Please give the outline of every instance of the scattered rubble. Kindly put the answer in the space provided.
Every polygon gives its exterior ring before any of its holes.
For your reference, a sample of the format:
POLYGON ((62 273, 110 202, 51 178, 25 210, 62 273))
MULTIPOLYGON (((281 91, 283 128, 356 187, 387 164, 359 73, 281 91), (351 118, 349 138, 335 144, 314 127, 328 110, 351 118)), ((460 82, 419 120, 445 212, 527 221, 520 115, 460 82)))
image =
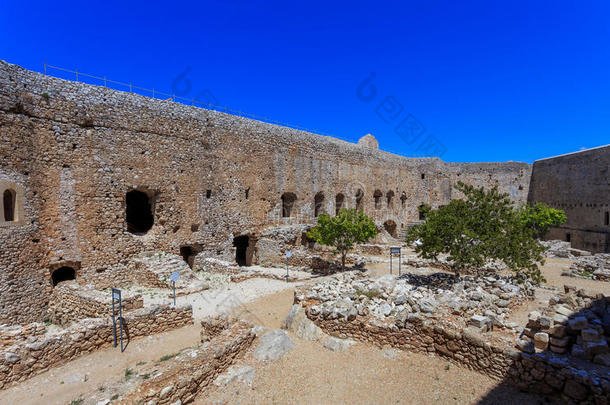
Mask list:
POLYGON ((595 280, 608 281, 610 282, 610 254, 606 253, 601 253, 593 255, 580 257, 575 259, 569 269, 563 271, 562 276, 578 277, 595 280))
POLYGON ((570 354, 575 357, 610 367, 610 348, 607 343, 610 339, 610 295, 594 294, 565 285, 565 292, 550 298, 548 305, 541 311, 532 311, 528 317, 528 322, 517 342, 517 346, 520 350, 530 353, 548 351, 559 354, 570 354))
POLYGON ((309 315, 326 319, 345 319, 349 321, 358 316, 370 315, 380 319, 393 318, 403 320, 414 314, 426 318, 449 320, 464 328, 467 323, 482 330, 488 330, 494 327, 509 328, 513 327, 505 321, 512 308, 524 300, 531 298, 534 292, 532 284, 526 280, 522 285, 512 278, 498 275, 492 275, 485 277, 458 276, 444 273, 437 273, 429 275, 406 274, 398 278, 389 274, 376 278, 363 278, 354 274, 344 274, 315 285, 305 292, 301 292, 300 299, 315 300, 317 303, 309 308, 309 315))
POLYGON ((541 241, 542 245, 547 248, 546 253, 546 257, 568 258, 572 258, 582 256, 589 256, 592 254, 590 252, 578 249, 572 248, 570 242, 563 241, 557 240, 549 240, 547 241, 541 241))

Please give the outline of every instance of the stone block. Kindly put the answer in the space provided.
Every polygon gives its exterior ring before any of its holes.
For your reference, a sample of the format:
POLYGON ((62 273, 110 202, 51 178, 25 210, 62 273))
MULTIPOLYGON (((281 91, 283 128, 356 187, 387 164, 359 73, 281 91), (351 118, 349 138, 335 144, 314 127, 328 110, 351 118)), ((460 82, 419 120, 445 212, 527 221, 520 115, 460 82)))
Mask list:
POLYGON ((555 325, 550 328, 549 332, 553 337, 558 338, 562 338, 566 335, 567 329, 565 326, 561 325, 555 325))
POLYGON ((560 305, 555 308, 555 312, 562 315, 566 316, 570 316, 573 312, 573 311, 566 307, 562 305, 560 305))
POLYGON ((587 318, 582 316, 579 316, 572 319, 569 319, 568 324, 571 330, 577 331, 582 330, 588 328, 588 323, 587 318))
POLYGON ((534 335, 534 344, 536 349, 541 350, 545 350, 548 348, 549 340, 549 336, 548 334, 543 332, 539 332, 534 335))
POLYGON ((558 324, 563 325, 567 324, 569 320, 568 316, 567 316, 560 314, 556 314, 553 316, 553 320, 555 324, 558 324))
POLYGON ((584 342, 583 347, 585 351, 589 354, 594 356, 594 355, 606 353, 610 352, 610 348, 609 348, 605 339, 600 339, 600 341, 598 342, 584 342))
POLYGON ((546 331, 550 329, 553 324, 553 321, 550 317, 546 316, 540 316, 538 320, 539 326, 541 330, 546 331))
POLYGON ((527 353, 534 353, 535 349, 534 345, 531 341, 520 339, 519 338, 516 342, 516 347, 520 350, 527 353))
POLYGON ((565 337, 561 338, 550 337, 550 344, 554 346, 561 347, 566 347, 569 343, 570 340, 569 337, 565 337))
POLYGON ((598 354, 593 358, 594 363, 610 367, 610 353, 600 353, 602 354, 598 354))
POLYGON ((598 342, 602 339, 599 333, 596 329, 589 328, 587 329, 582 329, 581 334, 583 341, 588 342, 598 342))
POLYGON ((586 387, 579 383, 573 380, 569 380, 565 382, 564 390, 564 394, 573 399, 578 400, 582 400, 586 399, 587 395, 587 391, 586 387))

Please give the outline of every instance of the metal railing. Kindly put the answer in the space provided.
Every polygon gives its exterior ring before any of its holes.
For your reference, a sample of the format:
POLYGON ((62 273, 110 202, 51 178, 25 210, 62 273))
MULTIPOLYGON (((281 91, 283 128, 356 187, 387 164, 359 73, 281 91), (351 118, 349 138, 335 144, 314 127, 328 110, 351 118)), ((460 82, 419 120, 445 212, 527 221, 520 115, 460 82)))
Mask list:
POLYGON ((63 77, 49 72, 54 71, 59 71, 74 75, 75 82, 81 82, 101 86, 115 90, 121 91, 161 100, 168 101, 210 110, 221 112, 280 126, 324 136, 333 136, 333 135, 319 131, 288 123, 275 120, 265 117, 247 113, 225 107, 202 102, 194 98, 186 98, 163 92, 154 89, 149 89, 137 86, 132 83, 125 83, 109 79, 106 77, 100 77, 80 72, 78 70, 71 70, 47 64, 45 60, 44 65, 44 74, 49 75, 66 80, 74 80, 69 77, 63 77))

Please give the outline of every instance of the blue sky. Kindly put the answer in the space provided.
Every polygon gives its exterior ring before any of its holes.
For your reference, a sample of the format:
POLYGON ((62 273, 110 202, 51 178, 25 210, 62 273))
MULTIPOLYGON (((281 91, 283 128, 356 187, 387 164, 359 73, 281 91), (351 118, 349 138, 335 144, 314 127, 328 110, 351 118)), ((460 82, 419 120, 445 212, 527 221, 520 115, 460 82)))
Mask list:
POLYGON ((0 59, 40 72, 47 63, 167 92, 177 91, 187 97, 213 98, 220 105, 306 127, 352 142, 368 132, 376 135, 382 149, 412 156, 438 152, 445 161, 532 161, 537 159, 610 143, 610 1, 476 1, 332 2, 177 2, 37 2, 0 0, 0 59), (414 124, 406 131, 403 122, 414 124), (177 79, 189 79, 189 86, 177 79))

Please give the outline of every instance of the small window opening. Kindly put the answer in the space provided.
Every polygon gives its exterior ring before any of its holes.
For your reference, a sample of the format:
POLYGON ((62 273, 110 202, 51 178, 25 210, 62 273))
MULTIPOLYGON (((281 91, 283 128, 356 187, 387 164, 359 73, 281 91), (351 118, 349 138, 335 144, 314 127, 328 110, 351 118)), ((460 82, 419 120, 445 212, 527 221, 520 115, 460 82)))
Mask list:
POLYGON ((293 208, 296 201, 296 195, 292 193, 285 193, 281 195, 282 205, 282 217, 291 217, 293 213, 293 208))
POLYGON ((386 193, 387 207, 389 208, 393 208, 393 204, 394 192, 390 190, 386 193))
POLYGON ((344 196, 342 193, 340 193, 336 195, 335 204, 335 215, 338 215, 341 209, 343 208, 344 204, 345 197, 344 196))
POLYGON ((212 195, 212 191, 208 189, 207 191, 206 189, 206 198, 209 199, 210 199, 212 195))
POLYGON ((61 282, 71 280, 75 280, 75 270, 71 267, 65 266, 59 268, 52 273, 52 278, 53 286, 57 286, 61 282))
POLYGON ((15 191, 11 189, 6 189, 3 194, 3 204, 4 220, 8 222, 15 221, 15 205, 16 195, 15 191))
POLYGON ((604 224, 606 225, 610 225, 610 212, 606 211, 605 214, 604 224))
POLYGON ((571 233, 566 233, 566 242, 571 242, 571 233))
POLYGON ((375 190, 374 195, 373 193, 374 201, 374 205, 375 209, 380 209, 381 207, 381 198, 383 194, 382 193, 380 190, 375 190))
POLYGON ((315 195, 314 200, 314 217, 318 217, 320 213, 324 213, 324 204, 325 198, 323 192, 319 192, 315 195))
POLYGON ((425 179, 425 173, 421 173, 421 179, 425 179))
POLYGON ((137 190, 132 190, 126 194, 126 219, 128 231, 135 234, 142 234, 151 229, 154 223, 154 219, 151 202, 149 196, 144 192, 137 190))
POLYGON ((250 188, 247 188, 245 191, 245 199, 248 199, 249 198, 249 194, 250 188))
POLYGON ((405 192, 403 192, 400 198, 401 200, 401 207, 404 209, 406 206, 407 197, 405 192))

